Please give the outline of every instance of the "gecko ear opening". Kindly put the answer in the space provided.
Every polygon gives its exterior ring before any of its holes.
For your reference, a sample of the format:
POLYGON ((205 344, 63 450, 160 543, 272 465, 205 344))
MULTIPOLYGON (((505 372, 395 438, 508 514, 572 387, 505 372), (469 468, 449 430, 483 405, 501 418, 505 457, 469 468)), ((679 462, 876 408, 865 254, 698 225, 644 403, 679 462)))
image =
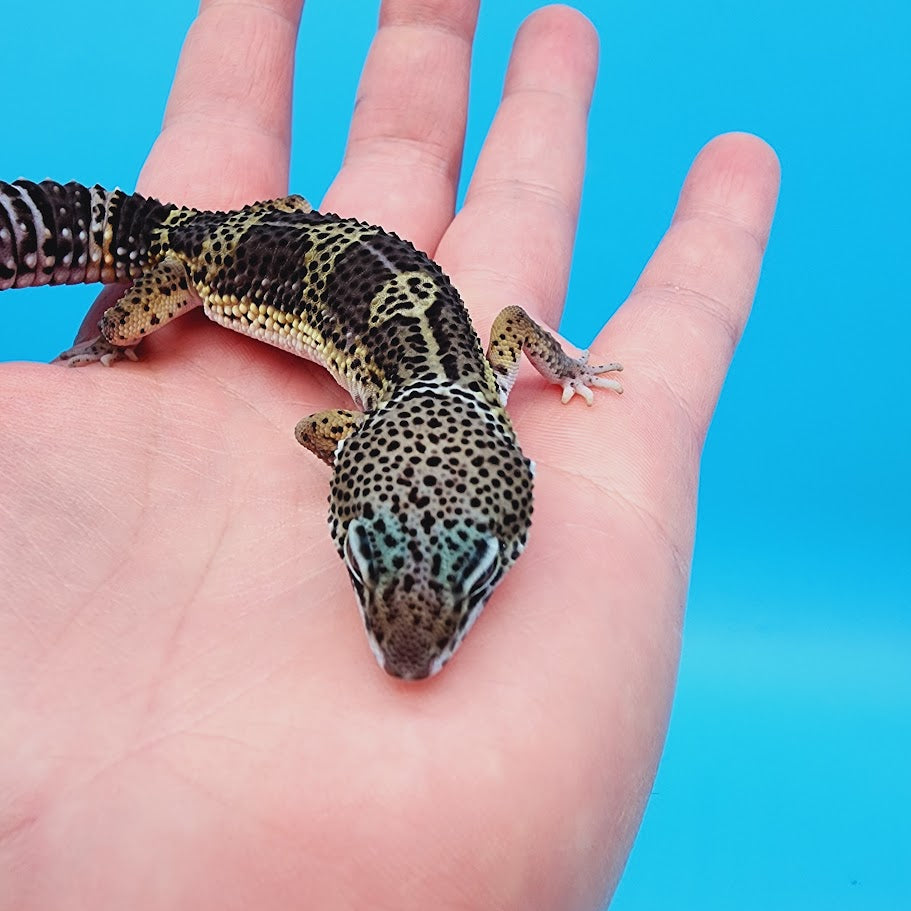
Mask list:
POLYGON ((480 542, 476 552, 465 569, 465 573, 462 583, 462 590, 470 599, 475 599, 488 592, 498 577, 501 569, 499 560, 500 550, 499 542, 495 536, 487 536, 480 542))
POLYGON ((373 564, 373 550, 366 524, 363 520, 358 519, 349 523, 344 546, 344 562, 352 575, 362 586, 368 586, 372 579, 371 568, 373 564))

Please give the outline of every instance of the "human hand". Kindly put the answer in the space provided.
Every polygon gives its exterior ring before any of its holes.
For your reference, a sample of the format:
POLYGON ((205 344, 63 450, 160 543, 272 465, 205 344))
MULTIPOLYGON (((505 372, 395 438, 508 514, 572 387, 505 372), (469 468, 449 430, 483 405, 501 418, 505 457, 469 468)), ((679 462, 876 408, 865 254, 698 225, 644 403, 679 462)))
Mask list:
MULTIPOLYGON (((728 135, 704 149, 687 179, 673 224, 632 295, 593 345, 594 357, 625 362, 623 398, 602 394, 594 409, 566 405, 526 364, 509 404, 525 454, 537 461, 535 516, 529 546, 450 665, 433 680, 410 685, 384 675, 369 653, 350 585, 325 528, 328 469, 295 444, 292 428, 304 413, 346 405, 344 393, 320 370, 190 314, 143 343, 141 364, 77 370, 30 364, 2 365, 0 388, 8 429, 0 455, 6 533, 0 539, 0 908, 520 908, 595 909, 619 877, 651 786, 672 696, 692 539, 699 453, 713 407, 752 298, 778 186, 775 156, 754 138, 728 135)), ((555 7, 532 16, 518 36, 501 105, 461 212, 452 218, 466 111, 469 49, 478 3, 387 0, 361 85, 344 166, 321 208, 382 224, 434 255, 461 291, 483 339, 496 311, 515 303, 554 326, 563 305, 582 179, 587 107, 596 69, 596 38, 580 15, 555 7)), ((208 0, 188 37, 162 132, 142 175, 139 191, 194 205, 224 209, 286 192, 292 56, 301 2, 273 0, 237 4, 208 0)))

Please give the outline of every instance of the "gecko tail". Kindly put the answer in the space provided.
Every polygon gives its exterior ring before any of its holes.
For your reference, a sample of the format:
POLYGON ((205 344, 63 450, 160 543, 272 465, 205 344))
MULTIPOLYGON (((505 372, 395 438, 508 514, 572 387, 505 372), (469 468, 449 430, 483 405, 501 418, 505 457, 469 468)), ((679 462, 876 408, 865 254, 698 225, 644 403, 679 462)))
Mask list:
POLYGON ((48 180, 37 183, 20 179, 12 183, 0 182, 0 290, 45 285, 127 281, 138 275, 156 255, 156 234, 176 206, 137 194, 129 194, 117 189, 109 191, 97 185, 88 187, 76 182, 61 184, 48 180))

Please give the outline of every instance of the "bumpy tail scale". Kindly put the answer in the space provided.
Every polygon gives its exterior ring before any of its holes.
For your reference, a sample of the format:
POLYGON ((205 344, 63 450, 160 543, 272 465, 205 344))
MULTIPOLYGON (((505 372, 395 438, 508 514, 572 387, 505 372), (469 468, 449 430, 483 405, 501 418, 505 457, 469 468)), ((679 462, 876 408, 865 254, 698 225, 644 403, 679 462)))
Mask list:
POLYGON ((89 188, 73 181, 62 185, 51 181, 33 182, 21 179, 11 183, 0 182, 0 290, 30 286, 125 281, 138 276, 154 255, 154 235, 176 206, 118 190, 108 191, 97 185, 89 188))

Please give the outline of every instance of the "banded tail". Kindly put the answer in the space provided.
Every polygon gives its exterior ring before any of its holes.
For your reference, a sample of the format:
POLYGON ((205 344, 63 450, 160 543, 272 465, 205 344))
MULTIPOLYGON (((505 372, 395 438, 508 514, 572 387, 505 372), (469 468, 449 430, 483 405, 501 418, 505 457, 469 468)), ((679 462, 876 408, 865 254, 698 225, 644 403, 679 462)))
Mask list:
POLYGON ((48 180, 37 183, 21 179, 10 183, 0 182, 0 290, 45 285, 126 281, 140 274, 155 255, 155 235, 176 206, 118 190, 108 191, 97 185, 89 188, 75 182, 61 184, 48 180))

